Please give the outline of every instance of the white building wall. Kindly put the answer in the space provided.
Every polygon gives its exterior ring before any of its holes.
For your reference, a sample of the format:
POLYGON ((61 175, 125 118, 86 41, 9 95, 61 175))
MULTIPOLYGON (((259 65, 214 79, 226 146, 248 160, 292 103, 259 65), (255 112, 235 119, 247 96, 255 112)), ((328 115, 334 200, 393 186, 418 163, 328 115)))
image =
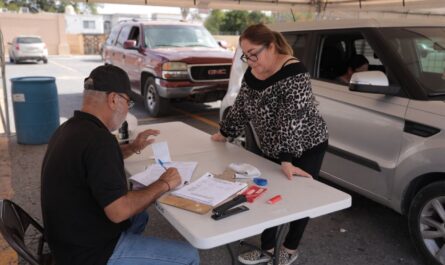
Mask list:
POLYGON ((66 25, 66 34, 104 34, 104 27, 103 25, 104 21, 102 16, 94 15, 65 15, 66 25))

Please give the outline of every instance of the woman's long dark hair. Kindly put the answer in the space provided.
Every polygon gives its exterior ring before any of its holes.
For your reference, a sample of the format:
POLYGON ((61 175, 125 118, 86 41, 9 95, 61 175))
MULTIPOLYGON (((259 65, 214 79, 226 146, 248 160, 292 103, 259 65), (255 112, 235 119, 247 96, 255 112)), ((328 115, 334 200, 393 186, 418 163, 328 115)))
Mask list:
POLYGON ((287 42, 283 35, 281 33, 270 30, 268 27, 261 23, 259 24, 251 25, 243 32, 239 39, 240 44, 244 39, 258 45, 270 46, 271 42, 275 44, 277 52, 280 54, 290 55, 293 56, 293 50, 287 42))

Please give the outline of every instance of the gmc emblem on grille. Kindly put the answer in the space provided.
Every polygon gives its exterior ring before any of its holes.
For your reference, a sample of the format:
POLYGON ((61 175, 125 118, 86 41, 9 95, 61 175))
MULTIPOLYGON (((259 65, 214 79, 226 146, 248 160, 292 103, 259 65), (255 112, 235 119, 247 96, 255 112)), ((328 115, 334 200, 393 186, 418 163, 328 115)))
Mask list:
POLYGON ((207 72, 209 76, 216 75, 225 75, 226 73, 226 69, 210 69, 212 70, 208 70, 207 72))

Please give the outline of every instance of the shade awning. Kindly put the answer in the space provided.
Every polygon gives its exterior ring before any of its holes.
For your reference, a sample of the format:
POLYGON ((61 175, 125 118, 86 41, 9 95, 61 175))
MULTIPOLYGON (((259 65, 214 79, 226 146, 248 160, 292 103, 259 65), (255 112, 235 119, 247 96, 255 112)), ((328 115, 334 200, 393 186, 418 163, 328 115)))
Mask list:
POLYGON ((76 2, 95 3, 126 4, 179 7, 218 9, 260 10, 283 11, 289 10, 306 12, 328 10, 361 10, 365 11, 392 10, 401 12, 411 10, 430 8, 445 8, 445 0, 75 0, 76 2))

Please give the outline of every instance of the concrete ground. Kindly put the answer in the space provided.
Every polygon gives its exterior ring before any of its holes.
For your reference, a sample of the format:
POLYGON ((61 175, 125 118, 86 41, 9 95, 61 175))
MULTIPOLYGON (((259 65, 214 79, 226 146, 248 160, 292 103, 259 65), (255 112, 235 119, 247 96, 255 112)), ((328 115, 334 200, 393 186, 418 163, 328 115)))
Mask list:
MULTIPOLYGON (((308 226, 300 246, 301 255, 294 264, 305 265, 398 265, 402 264, 411 265, 422 264, 409 239, 407 226, 404 218, 393 211, 359 195, 352 194, 352 207, 345 210, 311 220, 308 226)), ((0 136, 0 198, 10 198, 41 222, 40 196, 40 168, 42 159, 46 149, 46 145, 22 145, 18 144, 15 136, 10 137, 0 136)), ((9 65, 9 73, 13 75, 21 72, 34 73, 44 67, 56 67, 56 70, 49 69, 55 75, 59 75, 58 80, 60 111, 60 117, 68 118, 72 115, 72 111, 80 106, 81 94, 75 88, 80 86, 82 78, 96 65, 100 63, 97 59, 85 58, 55 58, 47 65, 9 65)), ((132 114, 138 119, 139 124, 150 124, 169 121, 182 121, 208 133, 212 133, 216 131, 218 116, 218 103, 210 104, 188 104, 182 103, 174 104, 170 115, 161 119, 155 119, 147 117, 140 100, 132 110, 132 114)), ((149 213, 151 218, 145 234, 166 238, 184 240, 180 234, 151 206, 149 213)), ((220 247, 209 250, 200 250, 201 264, 206 265, 222 265, 231 264, 230 257, 225 247, 220 247)), ((0 237, 0 265, 26 264, 19 261, 16 255, 0 237)), ((247 239, 250 243, 259 244, 259 236, 247 239)))

